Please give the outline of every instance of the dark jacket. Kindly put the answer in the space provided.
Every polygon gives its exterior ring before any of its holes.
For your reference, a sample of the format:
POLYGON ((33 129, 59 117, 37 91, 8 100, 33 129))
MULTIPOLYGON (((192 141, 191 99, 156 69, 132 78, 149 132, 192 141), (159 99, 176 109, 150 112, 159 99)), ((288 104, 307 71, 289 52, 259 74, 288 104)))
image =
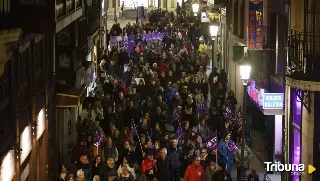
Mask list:
POLYGON ((182 153, 179 149, 171 147, 168 150, 168 160, 170 160, 172 167, 172 171, 176 170, 180 170, 181 166, 181 162, 180 161, 182 154, 182 153))
POLYGON ((157 169, 157 175, 156 177, 158 181, 168 181, 170 177, 171 171, 171 164, 169 160, 167 158, 163 159, 161 157, 157 159, 157 163, 156 163, 158 171, 157 169))
POLYGON ((109 176, 108 176, 110 171, 118 172, 117 171, 117 169, 115 168, 111 168, 106 165, 104 166, 100 169, 100 171, 99 178, 100 176, 100 181, 109 181, 109 176))

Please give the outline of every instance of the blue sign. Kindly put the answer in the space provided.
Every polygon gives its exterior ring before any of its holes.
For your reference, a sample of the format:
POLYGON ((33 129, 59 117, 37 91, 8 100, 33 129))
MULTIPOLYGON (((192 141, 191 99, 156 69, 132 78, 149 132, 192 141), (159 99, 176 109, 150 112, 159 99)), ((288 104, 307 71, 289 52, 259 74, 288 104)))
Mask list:
POLYGON ((283 93, 264 93, 263 96, 263 109, 283 109, 284 95, 283 93))

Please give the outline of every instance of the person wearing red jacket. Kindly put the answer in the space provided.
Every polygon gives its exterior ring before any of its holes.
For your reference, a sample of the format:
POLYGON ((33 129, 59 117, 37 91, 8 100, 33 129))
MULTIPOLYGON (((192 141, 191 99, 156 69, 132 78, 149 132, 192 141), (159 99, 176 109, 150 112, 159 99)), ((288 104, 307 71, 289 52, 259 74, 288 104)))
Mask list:
POLYGON ((156 171, 157 171, 156 164, 156 160, 153 159, 153 151, 150 147, 148 150, 147 148, 146 158, 143 160, 141 168, 142 174, 145 174, 148 169, 152 169, 156 171))
POLYGON ((196 156, 192 164, 187 167, 184 177, 184 181, 204 181, 204 170, 202 166, 200 164, 200 160, 201 160, 199 156, 196 156))

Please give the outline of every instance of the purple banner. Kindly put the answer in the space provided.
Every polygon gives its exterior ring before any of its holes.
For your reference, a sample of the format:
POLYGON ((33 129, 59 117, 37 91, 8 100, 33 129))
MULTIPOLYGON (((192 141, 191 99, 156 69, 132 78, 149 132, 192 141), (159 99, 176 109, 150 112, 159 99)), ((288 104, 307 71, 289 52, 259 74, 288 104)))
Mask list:
POLYGON ((142 37, 146 38, 147 41, 151 41, 156 39, 161 40, 164 38, 164 34, 162 33, 152 33, 150 34, 146 34, 142 37))
POLYGON ((214 150, 218 149, 218 143, 217 132, 213 132, 215 133, 211 133, 204 141, 204 142, 206 145, 207 149, 214 150))
POLYGON ((129 55, 132 53, 136 45, 135 43, 136 37, 133 35, 129 35, 131 36, 124 37, 123 40, 123 46, 126 50, 129 55))

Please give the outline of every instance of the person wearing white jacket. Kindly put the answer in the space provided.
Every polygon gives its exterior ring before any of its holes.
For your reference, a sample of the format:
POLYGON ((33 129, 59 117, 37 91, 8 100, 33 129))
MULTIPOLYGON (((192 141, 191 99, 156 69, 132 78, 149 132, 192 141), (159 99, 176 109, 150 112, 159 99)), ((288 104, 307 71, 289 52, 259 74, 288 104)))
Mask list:
POLYGON ((122 173, 122 166, 125 165, 126 165, 126 166, 128 170, 134 178, 135 179, 136 179, 136 175, 135 171, 134 166, 130 164, 126 158, 125 156, 123 159, 123 163, 119 166, 118 171, 117 170, 119 177, 122 173))

